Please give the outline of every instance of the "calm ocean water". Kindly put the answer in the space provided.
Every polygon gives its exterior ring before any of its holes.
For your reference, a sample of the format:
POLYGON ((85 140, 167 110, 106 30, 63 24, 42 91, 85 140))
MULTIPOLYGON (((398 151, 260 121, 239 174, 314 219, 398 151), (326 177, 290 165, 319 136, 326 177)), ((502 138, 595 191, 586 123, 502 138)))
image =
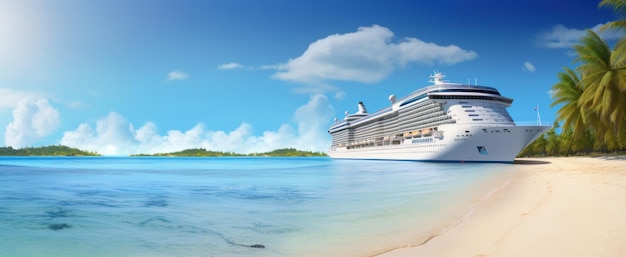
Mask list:
POLYGON ((512 172, 512 165, 338 160, 326 158, 239 158, 79 157, 0 157, 0 257, 43 256, 244 256, 367 256, 397 247, 413 244, 442 230, 464 214, 476 197, 487 193, 498 184, 485 182, 512 172))

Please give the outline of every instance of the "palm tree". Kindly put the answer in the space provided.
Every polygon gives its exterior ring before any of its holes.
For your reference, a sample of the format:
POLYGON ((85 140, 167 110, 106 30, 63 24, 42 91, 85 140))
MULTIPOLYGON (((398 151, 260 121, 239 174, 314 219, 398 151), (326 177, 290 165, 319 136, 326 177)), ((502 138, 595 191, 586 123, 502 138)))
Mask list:
POLYGON ((576 141, 580 141, 578 140, 574 139, 572 130, 562 130, 560 134, 557 139, 559 146, 559 154, 561 155, 568 156, 573 153, 578 152, 576 141))
POLYGON ((546 134, 544 133, 531 144, 532 150, 532 151, 534 154, 539 156, 546 155, 547 152, 546 151, 547 141, 546 134))
POLYGON ((601 30, 612 29, 617 31, 624 30, 626 31, 626 0, 602 0, 598 6, 601 7, 613 8, 615 12, 621 15, 622 19, 614 21, 609 22, 602 27, 601 30))
POLYGON ((553 102, 550 106, 551 108, 562 103, 562 107, 557 111, 557 120, 563 122, 563 131, 573 130, 574 137, 582 136, 586 128, 579 100, 584 91, 584 86, 580 83, 580 79, 578 74, 569 68, 565 67, 563 72, 558 73, 559 82, 552 87, 552 94, 553 102))
POLYGON ((545 133, 546 137, 546 142, 545 149, 548 155, 553 156, 558 156, 561 150, 560 147, 559 138, 555 130, 559 128, 559 124, 556 120, 553 124, 553 126, 550 130, 545 133))
POLYGON ((606 146, 609 150, 619 148, 625 138, 620 138, 621 132, 626 126, 626 39, 619 40, 612 51, 607 43, 594 32, 588 29, 586 36, 581 39, 580 44, 573 46, 579 56, 574 60, 581 64, 577 69, 582 78, 580 81, 585 88, 578 101, 583 112, 589 114, 582 116, 586 123, 592 126, 600 132, 605 132, 600 134, 606 146), (592 119, 597 115, 598 120, 592 119))
MULTIPOLYGON (((608 44, 593 31, 587 30, 586 34, 574 48, 578 55, 575 60, 579 65, 574 72, 567 68, 558 74, 559 82, 552 87, 553 97, 553 102, 551 106, 562 105, 557 112, 557 121, 563 122, 562 133, 559 137, 560 145, 554 145, 554 139, 545 134, 530 146, 533 152, 547 151, 553 153, 559 146, 564 153, 571 152, 597 150, 604 151, 626 149, 626 37, 619 38, 612 50, 608 44), (571 144, 567 145, 563 140, 567 140, 571 144)), ((600 30, 626 31, 626 0, 601 0, 599 7, 611 8, 622 18, 604 25, 600 30)))

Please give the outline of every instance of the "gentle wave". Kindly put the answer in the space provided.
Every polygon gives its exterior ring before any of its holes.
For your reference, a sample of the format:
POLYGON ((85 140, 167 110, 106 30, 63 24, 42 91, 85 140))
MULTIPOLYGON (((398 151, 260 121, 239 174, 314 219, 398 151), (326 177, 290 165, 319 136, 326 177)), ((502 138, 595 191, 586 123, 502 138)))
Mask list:
POLYGON ((304 256, 365 256, 401 245, 411 245, 434 229, 430 224, 445 212, 454 199, 477 183, 507 169, 505 164, 473 164, 336 160, 326 158, 157 158, 153 157, 133 158, 92 157, 84 158, 56 157, 1 157, 0 162, 0 225, 3 229, 0 239, 0 256, 304 256))

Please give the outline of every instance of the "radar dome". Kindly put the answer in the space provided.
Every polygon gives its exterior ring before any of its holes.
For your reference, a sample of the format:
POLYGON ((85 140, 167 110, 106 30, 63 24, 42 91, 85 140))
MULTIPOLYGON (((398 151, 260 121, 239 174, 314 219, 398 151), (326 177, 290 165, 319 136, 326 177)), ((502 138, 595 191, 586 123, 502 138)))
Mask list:
POLYGON ((392 95, 389 96, 389 100, 391 103, 395 103, 396 99, 396 96, 392 94, 392 95))

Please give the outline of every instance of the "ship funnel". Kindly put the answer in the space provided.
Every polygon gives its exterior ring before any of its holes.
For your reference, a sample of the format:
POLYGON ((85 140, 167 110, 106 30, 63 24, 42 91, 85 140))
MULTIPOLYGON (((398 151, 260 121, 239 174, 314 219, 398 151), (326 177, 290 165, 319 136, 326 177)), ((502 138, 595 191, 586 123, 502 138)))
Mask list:
POLYGON ((358 113, 363 114, 367 113, 367 111, 363 103, 364 102, 359 102, 358 105, 358 113))

